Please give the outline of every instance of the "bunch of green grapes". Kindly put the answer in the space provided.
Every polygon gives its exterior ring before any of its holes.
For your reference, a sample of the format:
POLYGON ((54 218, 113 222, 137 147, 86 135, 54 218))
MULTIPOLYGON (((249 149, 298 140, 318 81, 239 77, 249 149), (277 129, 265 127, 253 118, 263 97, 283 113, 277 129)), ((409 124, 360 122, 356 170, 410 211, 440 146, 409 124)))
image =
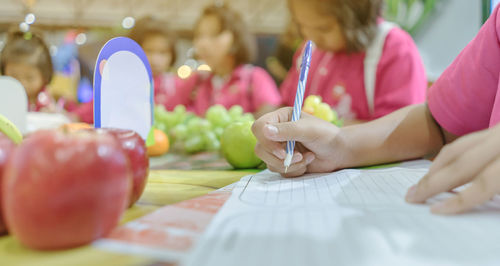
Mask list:
POLYGON ((329 104, 322 102, 321 96, 315 95, 310 95, 305 99, 304 104, 303 111, 310 114, 329 122, 330 122, 340 127, 344 123, 340 118, 339 120, 337 113, 331 108, 329 104))
POLYGON ((254 121, 253 115, 249 113, 244 113, 242 107, 238 105, 233 106, 228 111, 223 105, 215 105, 209 108, 206 113, 204 118, 196 116, 192 113, 186 111, 186 108, 182 105, 178 105, 172 113, 167 111, 161 106, 155 106, 155 127, 167 133, 171 141, 174 151, 190 153, 194 153, 204 151, 220 151, 220 139, 222 134, 227 126, 235 122, 254 121))

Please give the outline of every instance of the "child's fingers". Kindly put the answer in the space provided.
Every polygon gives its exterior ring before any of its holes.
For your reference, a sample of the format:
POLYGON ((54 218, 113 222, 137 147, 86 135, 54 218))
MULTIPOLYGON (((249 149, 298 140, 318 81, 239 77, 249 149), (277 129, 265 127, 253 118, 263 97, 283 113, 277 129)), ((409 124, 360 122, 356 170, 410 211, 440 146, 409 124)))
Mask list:
MULTIPOLYGON (((299 157, 303 160, 301 160, 290 165, 285 174, 285 169, 283 165, 283 162, 281 162, 281 165, 269 165, 268 163, 268 168, 270 171, 280 173, 282 176, 287 177, 295 177, 303 175, 306 172, 308 163, 306 159, 301 156, 299 157)), ((294 158, 300 158, 295 156, 294 154, 294 158)))
POLYGON ((449 199, 435 204, 431 208, 431 212, 438 214, 455 214, 464 212, 474 207, 491 199, 494 195, 500 191, 500 179, 498 179, 498 174, 500 170, 500 160, 497 160, 491 164, 483 171, 477 177, 468 188, 449 199))
POLYGON ((281 142, 293 140, 303 142, 307 142, 317 138, 318 132, 312 131, 310 127, 303 121, 300 120, 295 122, 288 122, 272 124, 269 124, 264 127, 264 134, 269 140, 281 142))
POLYGON ((433 174, 439 171, 453 161, 462 154, 478 143, 482 141, 487 133, 486 131, 482 132, 463 137, 451 144, 445 145, 434 161, 429 171, 429 174, 433 174))
POLYGON ((257 155, 258 150, 263 150, 269 153, 273 154, 278 158, 284 160, 286 155, 285 150, 285 143, 275 142, 269 141, 266 141, 262 142, 257 142, 257 143, 254 149, 257 155))
MULTIPOLYGON (((255 151, 257 156, 263 160, 268 166, 269 168, 270 166, 271 168, 277 170, 273 172, 285 173, 284 160, 280 159, 276 157, 276 155, 263 149, 256 148, 255 151)), ((293 169, 292 166, 297 163, 303 160, 303 157, 301 153, 297 152, 295 152, 292 158, 292 163, 288 170, 293 169)))
MULTIPOLYGON (((407 197, 407 201, 416 203, 423 202, 429 198, 439 193, 448 191, 456 187, 463 185, 471 180, 495 158, 497 157, 499 152, 495 145, 490 142, 480 142, 479 144, 473 143, 477 145, 471 147, 467 152, 463 152, 459 154, 450 162, 439 170, 436 170, 432 173, 429 172, 425 177, 421 179, 415 188, 410 189, 407 197)), ((449 150, 445 153, 452 152, 457 150, 449 150)), ((469 145, 469 140, 468 142, 464 145, 469 145)), ((500 140, 496 141, 500 143, 500 140)))
POLYGON ((274 123, 278 123, 291 120, 291 116, 293 108, 289 107, 285 107, 272 112, 262 115, 258 120, 256 120, 252 126, 252 131, 257 138, 262 135, 262 132, 264 128, 267 124, 274 123))

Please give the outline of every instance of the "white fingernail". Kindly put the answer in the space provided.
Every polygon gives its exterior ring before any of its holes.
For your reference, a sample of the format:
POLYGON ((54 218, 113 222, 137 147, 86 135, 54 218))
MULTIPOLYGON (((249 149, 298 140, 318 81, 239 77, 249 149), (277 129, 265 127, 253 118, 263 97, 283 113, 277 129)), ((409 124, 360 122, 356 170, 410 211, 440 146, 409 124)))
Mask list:
POLYGON ((278 130, 276 126, 270 125, 266 125, 266 128, 269 132, 270 133, 274 135, 278 133, 278 130))

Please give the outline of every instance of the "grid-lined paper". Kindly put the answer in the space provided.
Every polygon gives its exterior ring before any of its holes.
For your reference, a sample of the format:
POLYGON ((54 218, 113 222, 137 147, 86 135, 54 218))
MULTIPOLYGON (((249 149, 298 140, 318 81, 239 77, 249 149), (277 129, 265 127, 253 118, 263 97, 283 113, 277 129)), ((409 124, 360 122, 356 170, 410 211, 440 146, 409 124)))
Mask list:
POLYGON ((414 184, 426 173, 427 169, 408 169, 403 172, 398 167, 388 170, 369 171, 369 176, 365 170, 345 170, 333 174, 311 175, 298 178, 286 179, 269 172, 247 177, 239 183, 244 186, 240 193, 239 198, 242 202, 258 206, 266 207, 296 205, 325 204, 337 204, 362 207, 379 206, 391 206, 404 204, 403 199, 407 189, 414 184))
POLYGON ((500 259, 499 229, 500 212, 493 210, 499 206, 491 203, 486 212, 450 217, 431 215, 427 206, 406 204, 403 199, 407 189, 425 175, 427 169, 390 168, 383 170, 346 170, 329 174, 311 175, 293 179, 286 179, 267 171, 243 178, 237 185, 230 199, 218 214, 186 263, 188 265, 292 265, 491 265, 496 265, 500 259))

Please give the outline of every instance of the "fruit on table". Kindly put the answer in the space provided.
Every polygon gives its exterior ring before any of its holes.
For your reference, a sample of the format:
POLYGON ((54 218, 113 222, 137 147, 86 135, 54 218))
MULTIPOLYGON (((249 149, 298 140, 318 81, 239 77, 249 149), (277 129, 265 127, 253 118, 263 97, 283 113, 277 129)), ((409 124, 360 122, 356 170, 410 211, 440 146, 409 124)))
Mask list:
POLYGON ((224 106, 220 105, 214 105, 209 108, 206 112, 205 116, 208 121, 215 127, 225 127, 229 124, 231 123, 231 117, 228 113, 224 106))
POLYGON ((336 117, 335 113, 334 112, 328 104, 324 103, 320 103, 315 109, 313 115, 324 120, 329 122, 333 122, 336 117))
POLYGON ((5 168, 3 182, 5 219, 10 232, 22 243, 29 247, 43 250, 68 248, 86 244, 109 233, 117 224, 128 203, 132 186, 132 175, 127 157, 114 137, 106 133, 92 131, 64 132, 60 130, 44 130, 33 133, 15 150, 5 168))
POLYGON ((233 123, 237 122, 254 121, 254 116, 250 113, 245 113, 242 107, 238 105, 234 105, 228 111, 223 105, 214 105, 207 110, 204 118, 185 111, 187 109, 182 105, 178 105, 173 112, 167 112, 163 106, 155 106, 155 127, 161 130, 168 135, 173 150, 178 152, 195 153, 205 151, 220 151, 220 140, 225 128, 233 123))
POLYGON ((133 177, 133 186, 128 205, 130 207, 139 199, 143 192, 146 185, 149 171, 149 160, 146 146, 144 141, 139 134, 132 130, 112 128, 102 128, 94 129, 91 125, 84 123, 71 123, 61 126, 60 130, 67 132, 75 132, 81 130, 94 130, 100 132, 108 133, 114 137, 119 143, 129 160, 130 165, 133 177))
POLYGON ((244 111, 242 107, 238 105, 235 105, 231 107, 228 112, 232 120, 236 120, 243 115, 244 111))
POLYGON ((307 97, 304 102, 304 106, 310 107, 314 109, 321 103, 322 103, 322 99, 321 96, 315 95, 311 95, 307 97))
POLYGON ((310 95, 305 99, 304 104, 302 111, 308 113, 324 120, 332 123, 338 126, 342 126, 343 122, 342 120, 338 119, 337 113, 326 103, 323 103, 321 97, 317 95, 310 95))
POLYGON ((168 137, 164 132, 160 130, 155 128, 154 131, 155 144, 151 146, 147 147, 147 152, 149 156, 160 156, 168 152, 169 148, 169 141, 168 137))
POLYGON ((6 232, 6 229, 5 224, 3 219, 2 200, 3 193, 2 191, 2 187, 3 171, 7 162, 7 160, 13 151, 15 147, 15 145, 13 141, 5 135, 4 134, 0 132, 0 235, 6 232))
POLYGON ((133 184, 128 206, 130 207, 139 199, 143 192, 146 185, 149 171, 149 160, 145 143, 139 134, 132 130, 108 128, 103 128, 96 131, 102 131, 111 134, 118 142, 128 158, 130 164, 132 175, 133 184))
POLYGON ((254 149, 257 141, 251 130, 252 122, 248 121, 249 122, 237 122, 230 125, 225 129, 221 139, 221 149, 224 156, 231 165, 236 168, 254 168, 260 165, 262 162, 255 154, 254 149))
POLYGON ((1 132, 10 139, 16 144, 20 144, 23 138, 23 137, 21 133, 18 129, 11 121, 7 119, 4 115, 0 114, 0 132, 1 132))
POLYGON ((201 135, 195 135, 193 136, 188 138, 184 143, 184 148, 186 152, 190 153, 194 153, 202 151, 204 148, 204 141, 201 135))

